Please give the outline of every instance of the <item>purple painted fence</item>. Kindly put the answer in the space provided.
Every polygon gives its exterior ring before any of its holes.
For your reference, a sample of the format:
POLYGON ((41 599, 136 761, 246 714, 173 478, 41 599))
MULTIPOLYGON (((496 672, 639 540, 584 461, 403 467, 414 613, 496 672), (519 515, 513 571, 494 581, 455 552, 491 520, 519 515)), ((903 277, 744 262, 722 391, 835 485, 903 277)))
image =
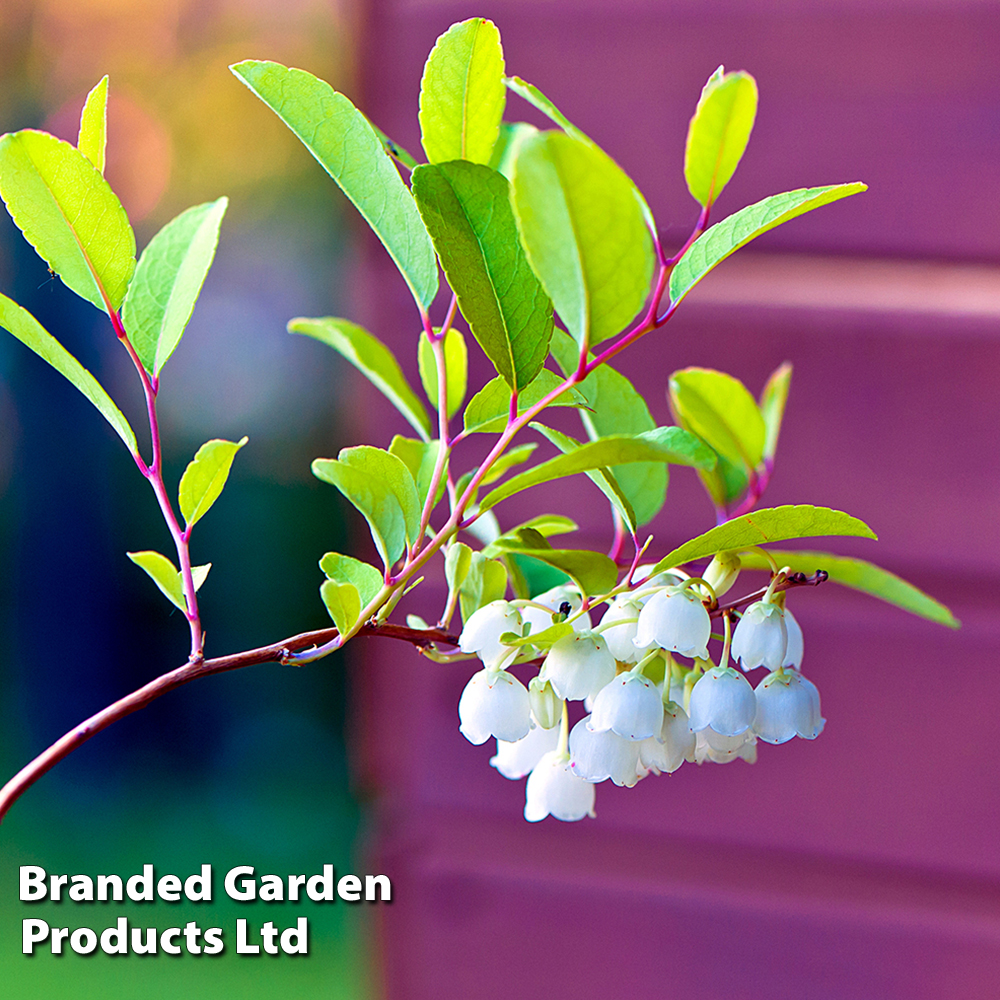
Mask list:
MULTIPOLYGON (((760 241, 756 266, 789 276, 773 299, 744 279, 736 258, 664 329, 627 354, 620 367, 636 379, 661 423, 670 420, 663 389, 670 371, 693 363, 731 371, 756 391, 776 364, 791 359, 796 369, 778 464, 766 503, 826 503, 866 519, 882 541, 835 544, 837 551, 869 557, 925 587, 950 604, 965 626, 957 634, 830 585, 793 602, 806 633, 806 672, 821 689, 828 729, 818 741, 762 748, 757 765, 691 766, 628 790, 599 786, 596 822, 528 824, 520 818, 524 783, 507 782, 488 766, 489 748, 471 746, 458 734, 456 704, 469 670, 426 664, 404 647, 368 644, 357 667, 356 774, 377 802, 372 854, 395 881, 396 899, 380 918, 386 994, 394 1000, 688 995, 703 998, 994 998, 1000 995, 1000 696, 994 671, 998 638, 1000 323, 1000 75, 996 74, 1000 7, 983 3, 793 2, 494 2, 486 7, 382 0, 369 10, 365 108, 398 142, 417 150, 416 89, 425 52, 448 23, 477 13, 492 17, 502 29, 509 69, 536 83, 636 177, 669 239, 687 232, 696 212, 680 178, 684 129, 703 81, 720 61, 758 76, 762 107, 746 159, 719 207, 718 216, 779 190, 863 178, 872 191, 798 221, 760 241)), ((375 249, 359 283, 367 321, 412 363, 414 318, 402 284, 375 249)), ((674 474, 666 510, 653 527, 658 548, 711 525, 711 513, 693 478, 682 470, 674 474)), ((508 518, 550 509, 572 513, 592 535, 605 530, 603 506, 586 480, 513 502, 508 518)), ((366 439, 381 442, 402 426, 367 405, 366 439)))

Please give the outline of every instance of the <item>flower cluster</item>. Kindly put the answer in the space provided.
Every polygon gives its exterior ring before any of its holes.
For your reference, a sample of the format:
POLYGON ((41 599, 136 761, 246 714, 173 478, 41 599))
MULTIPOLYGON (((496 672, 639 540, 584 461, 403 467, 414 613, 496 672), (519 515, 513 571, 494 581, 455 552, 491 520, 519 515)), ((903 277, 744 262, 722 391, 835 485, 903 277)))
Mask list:
POLYGON ((708 580, 663 573, 611 596, 600 623, 594 628, 582 594, 565 585, 526 601, 495 600, 470 616, 460 637, 460 650, 478 655, 484 666, 467 684, 459 702, 460 730, 475 745, 496 737, 497 751, 490 764, 512 781, 527 777, 525 819, 536 822, 550 815, 565 821, 594 815, 595 785, 607 779, 629 788, 648 775, 675 772, 685 761, 727 763, 738 758, 754 763, 759 740, 780 745, 796 736, 812 740, 824 729, 817 687, 800 673, 803 651, 802 630, 773 585, 763 599, 747 605, 731 634, 730 610, 718 610, 717 594, 708 580), (710 659, 708 646, 713 637, 711 608, 724 623, 723 648, 718 665, 710 659), (527 687, 506 669, 513 663, 540 662, 540 670, 527 687), (582 702, 586 714, 570 728, 569 702, 582 702), (770 671, 754 688, 744 674, 761 666, 770 671), (730 655, 743 672, 729 665, 730 655))

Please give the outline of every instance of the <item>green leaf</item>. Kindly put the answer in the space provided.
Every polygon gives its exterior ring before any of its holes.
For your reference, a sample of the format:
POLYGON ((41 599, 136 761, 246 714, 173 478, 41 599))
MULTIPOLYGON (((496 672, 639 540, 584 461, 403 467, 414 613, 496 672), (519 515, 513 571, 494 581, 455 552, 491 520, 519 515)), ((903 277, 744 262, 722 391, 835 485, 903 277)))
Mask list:
POLYGON ((357 588, 351 582, 339 583, 327 579, 321 584, 320 591, 321 597, 340 634, 344 635, 357 623, 362 607, 361 599, 357 588))
POLYGON ((287 324, 289 332, 302 334, 318 340, 333 348, 368 378, 389 400, 424 440, 431 438, 431 426, 427 411, 410 386, 392 352, 376 337, 361 327, 347 320, 333 317, 316 318, 295 318, 287 324))
POLYGON ((651 575, 721 551, 747 548, 785 539, 831 535, 864 537, 873 539, 877 537, 865 523, 841 511, 808 505, 790 505, 774 508, 766 508, 732 519, 687 542, 657 562, 651 575))
MULTIPOLYGON (((186 612, 186 604, 183 593, 183 583, 181 574, 171 560, 158 552, 149 550, 138 552, 127 552, 128 558, 145 571, 164 595, 182 612, 186 612)), ((200 590, 211 567, 211 563, 192 567, 192 575, 195 591, 200 590)))
POLYGON ((209 510, 221 493, 228 478, 235 455, 249 440, 245 436, 238 442, 216 439, 208 441, 199 448, 193 460, 186 468, 179 485, 179 505, 188 527, 196 523, 209 510))
POLYGON ((764 420, 754 398, 740 381, 725 373, 709 369, 693 367, 674 372, 670 377, 668 393, 675 418, 682 427, 696 434, 731 463, 753 469, 762 461, 766 432, 764 420))
MULTIPOLYGON (((389 452, 402 460, 413 477, 421 509, 428 493, 439 452, 439 442, 435 440, 427 442, 406 438, 400 435, 395 435, 390 443, 389 452)), ((444 472, 439 483, 434 503, 436 505, 443 495, 446 485, 447 463, 444 472)))
MULTIPOLYGON (((570 121, 540 89, 518 77, 506 77, 504 82, 508 88, 520 96, 561 128, 569 135, 599 149, 600 147, 587 135, 570 121)), ((645 221, 651 233, 656 230, 655 220, 645 198, 635 184, 629 179, 635 197, 638 202, 645 221)), ((508 175, 506 171, 501 171, 508 175)))
POLYGON ((98 409, 122 440, 132 455, 137 456, 138 452, 135 435, 127 420, 94 376, 53 337, 38 322, 29 312, 7 297, 0 293, 0 325, 63 375, 98 409))
POLYGON ((482 164, 488 163, 496 141, 504 109, 506 94, 503 82, 504 59, 499 32, 493 22, 482 18, 472 18, 453 25, 437 39, 425 65, 420 87, 419 116, 423 147, 430 163, 435 163, 461 159, 482 164))
MULTIPOLYGON (((464 413, 464 433, 501 433, 507 425, 510 410, 511 390, 499 375, 486 384, 470 401, 464 413)), ((547 369, 542 369, 528 388, 518 395, 517 414, 523 414, 556 388, 563 384, 564 380, 547 369)), ((578 390, 572 387, 554 400, 549 406, 586 406, 586 400, 578 390)))
POLYGON ((489 493, 480 503, 481 511, 488 510, 504 499, 530 487, 559 478, 590 470, 638 461, 658 461, 689 465, 713 465, 716 458, 705 447, 678 428, 663 428, 663 433, 651 432, 655 437, 641 436, 609 436, 598 441, 584 444, 570 453, 558 456, 513 477, 489 493))
POLYGON ((459 593, 461 615, 464 623, 478 609, 493 601, 503 598, 506 592, 507 580, 507 571, 501 562, 487 558, 480 552, 471 552, 468 573, 460 586, 459 593))
POLYGON ((82 110, 79 128, 77 147, 103 176, 105 167, 107 102, 109 78, 106 74, 88 94, 82 110))
POLYGON ((731 178, 743 155, 755 121, 758 99, 757 84, 751 75, 742 71, 723 75, 721 66, 705 85, 688 130, 685 152, 684 174, 690 193, 701 205, 708 207, 713 203, 731 178))
MULTIPOLYGON (((813 551, 790 551, 782 549, 767 549, 780 566, 789 566, 793 572, 813 573, 819 570, 827 571, 831 581, 871 595, 926 619, 954 628, 960 627, 960 623, 945 606, 921 590, 892 573, 868 561, 813 551)), ((751 551, 740 555, 743 568, 769 569, 771 564, 758 552, 751 551)))
POLYGON ((512 184, 512 201, 527 256, 566 327, 583 350, 620 331, 634 317, 646 299, 655 262, 651 238, 630 178, 602 151, 594 145, 560 132, 541 132, 522 141, 515 163, 512 184))
POLYGON ((165 225, 153 238, 142 253, 122 305, 122 320, 137 354, 148 372, 156 376, 175 349, 190 319, 217 247, 220 226, 229 201, 224 197, 215 201, 190 208, 165 225))
POLYGON ((445 558, 445 570, 446 580, 450 591, 460 588, 470 571, 473 551, 469 546, 459 542, 455 542, 448 548, 445 558))
POLYGON ((775 455, 789 390, 792 371, 792 364, 786 361, 776 369, 769 378, 760 398, 760 410, 764 421, 766 432, 763 455, 767 459, 772 459, 775 455))
MULTIPOLYGON (((445 359, 446 383, 446 411, 449 419, 456 413, 464 401, 467 389, 467 350, 464 338, 460 331, 451 326, 445 336, 443 344, 445 359)), ((423 331, 418 342, 418 362, 420 377, 426 394, 434 410, 438 408, 438 375, 435 352, 427 336, 423 331)))
POLYGON ((274 62, 248 60, 229 67, 235 75, 281 118, 354 204, 386 248, 420 306, 425 309, 433 299, 438 289, 438 273, 433 249, 410 194, 380 140, 363 114, 343 95, 305 70, 291 69, 274 62))
POLYGON ((578 524, 571 519, 562 515, 546 514, 534 517, 502 534, 482 550, 484 555, 492 558, 499 554, 500 550, 497 545, 507 539, 516 539, 520 530, 531 529, 545 538, 557 535, 575 532, 579 528, 578 524))
POLYGON ((386 568, 390 568, 404 552, 406 541, 406 520, 399 502, 389 484, 377 475, 359 466, 354 466, 338 460, 318 458, 312 462, 312 471, 316 477, 335 486, 367 520, 378 552, 386 568))
POLYGON ((492 544, 501 551, 526 555, 556 568, 567 574, 585 595, 594 596, 608 592, 614 587, 617 580, 617 568, 614 562, 605 554, 584 550, 570 550, 554 549, 540 533, 530 528, 521 528, 514 537, 508 536, 492 544))
POLYGON ((26 130, 0 137, 0 195, 25 238, 71 290, 109 314, 120 306, 135 268, 135 238, 124 209, 98 169, 75 147, 45 132, 26 130))
POLYGON ((505 122, 500 125, 500 132, 491 157, 488 166, 510 180, 519 145, 525 138, 536 133, 538 129, 528 123, 520 122, 509 123, 505 122))
POLYGON ((498 480, 513 467, 523 463, 528 460, 533 452, 537 447, 537 443, 530 442, 512 448, 499 457, 490 468, 481 481, 482 485, 488 485, 498 480))
MULTIPOLYGON (((590 410, 581 410, 580 416, 591 441, 613 433, 635 434, 653 429, 656 425, 645 401, 627 378, 605 363, 596 368, 578 387, 590 410)), ((664 505, 668 482, 668 469, 663 463, 634 463, 626 466, 613 467, 610 471, 633 510, 636 525, 643 525, 652 520, 664 505)), ((577 368, 579 351, 571 337, 558 330, 553 334, 552 353, 565 374, 577 368)))
POLYGON ((382 574, 376 567, 351 557, 334 552, 327 552, 320 561, 319 566, 328 579, 336 583, 350 583, 356 588, 362 604, 366 606, 381 590, 383 583, 382 574))
MULTIPOLYGON (((586 471, 586 475, 605 495, 632 532, 637 529, 636 516, 630 500, 625 494, 614 472, 609 467, 586 471)), ((571 436, 535 422, 531 426, 565 454, 573 452, 581 446, 581 442, 571 436)), ((619 466, 621 470, 629 466, 619 466)))
POLYGON ((737 250, 762 234, 798 216, 851 195, 867 190, 867 185, 857 182, 830 186, 796 190, 772 196, 749 206, 729 216, 703 233, 691 246, 671 273, 669 288, 671 302, 674 306, 714 267, 737 250))
POLYGON ((418 498, 414 479, 406 465, 398 456, 372 446, 358 446, 342 449, 338 454, 338 461, 374 475, 387 484, 395 497, 403 514, 407 542, 411 544, 418 541, 422 505, 418 498))
POLYGON ((509 184, 502 175, 482 165, 458 161, 417 167, 412 174, 413 193, 421 215, 435 245, 448 281, 457 296, 458 304, 478 343, 513 391, 524 390, 539 373, 547 356, 553 323, 552 304, 527 261, 510 205, 509 184))

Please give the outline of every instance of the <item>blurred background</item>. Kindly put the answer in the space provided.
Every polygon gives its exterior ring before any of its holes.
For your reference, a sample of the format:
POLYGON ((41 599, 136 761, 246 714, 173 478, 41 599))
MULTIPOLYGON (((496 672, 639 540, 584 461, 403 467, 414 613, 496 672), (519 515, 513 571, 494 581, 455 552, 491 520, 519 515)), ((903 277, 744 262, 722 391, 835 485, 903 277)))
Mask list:
MULTIPOLYGON (((828 728, 817 742, 762 748, 757 765, 692 766, 628 790, 599 786, 596 821, 523 823, 523 782, 506 782, 457 731, 456 702, 469 670, 428 665, 403 648, 360 644, 339 660, 300 670, 258 668, 199 682, 103 733, 46 777, 15 807, 0 836, 0 969, 18 997, 165 995, 462 997, 619 996, 681 991, 704 998, 995 998, 1000 977, 1000 769, 993 748, 1000 705, 991 672, 1000 636, 997 417, 1000 380, 999 7, 970 0, 695 1, 691 0, 498 0, 484 8, 432 0, 199 2, 176 0, 7 1, 0 10, 0 128, 42 126, 71 139, 84 94, 107 71, 111 76, 108 176, 135 221, 140 246, 176 211, 225 193, 232 199, 217 259, 186 338, 166 369, 161 397, 173 479, 205 438, 250 434, 225 495, 195 535, 195 559, 215 564, 203 594, 210 652, 230 652, 324 624, 315 561, 328 548, 364 552, 366 532, 307 471, 311 458, 360 441, 383 445, 406 426, 319 345, 283 333, 291 315, 348 314, 391 343, 414 381, 414 314, 404 285, 308 154, 225 69, 238 58, 269 58, 306 68, 343 89, 395 140, 417 152, 417 82, 432 41, 453 21, 485 14, 501 27, 509 70, 535 83, 621 163, 646 193, 668 247, 681 243, 697 215, 681 176, 684 131, 703 82, 719 63, 755 74, 762 97, 755 135, 715 218, 779 190, 862 179, 871 191, 793 222, 721 266, 659 335, 642 340, 619 365, 642 389, 658 422, 670 422, 664 391, 670 371, 692 364, 725 369, 756 391, 782 360, 796 366, 769 504, 816 503, 844 509, 870 522, 881 541, 835 543, 836 551, 872 559, 934 593, 964 621, 957 634, 832 586, 800 595, 793 608, 806 633, 806 673, 821 689, 828 728), (397 900, 375 911, 316 907, 309 960, 25 960, 18 953, 17 865, 127 874, 147 860, 168 872, 254 863, 260 871, 316 871, 323 862, 392 875, 397 900)), ((57 376, 10 338, 0 341, 1 760, 10 773, 81 718, 184 659, 186 628, 122 552, 168 544, 147 490, 114 436, 57 376)), ((59 286, 5 217, 0 226, 0 287, 38 315, 134 411, 139 399, 100 315, 59 286)), ((510 502, 505 525, 546 509, 574 515, 595 545, 608 539, 607 517, 585 481, 510 502)), ((712 512, 693 476, 677 471, 654 531, 659 552, 712 525, 712 512)), ((156 905, 148 923, 206 917, 156 905)), ((513 96, 506 117, 542 123, 513 96)), ((436 616, 434 588, 417 605, 436 616)))

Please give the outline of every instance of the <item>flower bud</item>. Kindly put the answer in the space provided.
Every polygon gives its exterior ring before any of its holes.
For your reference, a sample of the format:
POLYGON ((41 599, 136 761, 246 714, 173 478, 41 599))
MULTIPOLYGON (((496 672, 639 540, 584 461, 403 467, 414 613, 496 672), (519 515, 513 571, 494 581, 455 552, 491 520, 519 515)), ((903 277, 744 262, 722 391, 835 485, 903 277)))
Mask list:
POLYGON ((530 822, 538 822, 550 814, 562 821, 577 821, 586 816, 594 817, 595 786, 574 774, 569 767, 569 755, 555 750, 544 754, 530 774, 526 786, 526 803, 523 816, 530 822))
POLYGON ((560 723, 562 712, 562 700, 556 694, 550 682, 536 675, 529 683, 528 689, 532 715, 540 728, 550 731, 560 723))
POLYGON ((492 736, 508 742, 516 742, 528 734, 530 727, 530 703, 527 690, 521 682, 504 670, 493 670, 485 669, 475 673, 464 689, 459 702, 460 732, 472 743, 479 746, 492 736))
POLYGON ((785 659, 787 648, 787 632, 783 611, 777 604, 764 601, 759 601, 749 605, 737 624, 733 635, 731 649, 733 658, 739 661, 745 672, 763 665, 772 670, 777 670, 785 659))
POLYGON ((741 564, 740 558, 735 552, 729 551, 716 554, 702 575, 703 579, 711 586, 716 596, 719 597, 729 591, 735 583, 739 575, 741 564))

